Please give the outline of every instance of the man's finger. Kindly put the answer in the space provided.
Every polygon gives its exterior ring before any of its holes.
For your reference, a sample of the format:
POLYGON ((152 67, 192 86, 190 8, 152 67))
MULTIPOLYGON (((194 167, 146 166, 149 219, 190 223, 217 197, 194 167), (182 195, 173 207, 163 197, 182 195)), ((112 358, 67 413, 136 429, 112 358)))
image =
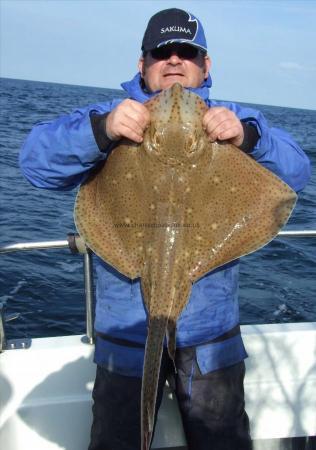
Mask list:
POLYGON ((133 119, 144 129, 148 124, 150 120, 150 114, 147 108, 142 104, 138 102, 131 100, 127 103, 125 108, 122 107, 122 112, 124 115, 133 119))
POLYGON ((142 138, 145 129, 148 125, 150 120, 150 115, 148 110, 141 104, 135 101, 127 100, 117 106, 108 116, 106 122, 106 133, 109 138, 113 140, 117 140, 123 137, 131 139, 137 135, 136 142, 140 142, 140 138, 142 138), (131 130, 133 132, 126 132, 127 130, 131 130))
POLYGON ((204 115, 202 121, 202 126, 206 126, 209 122, 218 122, 223 116, 225 117, 230 112, 227 108, 221 107, 213 107, 208 109, 206 113, 204 115))
POLYGON ((136 129, 133 129, 127 126, 123 125, 122 126, 122 136, 132 141, 137 143, 141 143, 143 140, 143 132, 139 133, 134 130, 136 129))

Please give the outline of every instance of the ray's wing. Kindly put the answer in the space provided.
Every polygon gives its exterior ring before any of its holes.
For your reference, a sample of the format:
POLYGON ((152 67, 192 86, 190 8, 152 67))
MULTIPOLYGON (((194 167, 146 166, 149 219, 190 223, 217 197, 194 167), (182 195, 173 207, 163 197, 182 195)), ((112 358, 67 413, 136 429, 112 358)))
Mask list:
POLYGON ((191 182, 191 197, 190 201, 192 212, 190 220, 197 226, 187 230, 187 251, 190 255, 190 280, 194 282, 208 272, 237 258, 257 250, 272 240, 287 221, 295 205, 297 196, 291 188, 271 172, 263 167, 231 144, 210 144, 200 171, 191 182))
POLYGON ((99 256, 123 274, 131 278, 139 277, 143 263, 143 246, 147 239, 148 229, 142 225, 152 220, 148 215, 150 200, 146 185, 146 169, 140 158, 141 145, 122 144, 111 153, 102 168, 88 179, 80 188, 75 205, 75 221, 78 231, 90 248, 99 256))

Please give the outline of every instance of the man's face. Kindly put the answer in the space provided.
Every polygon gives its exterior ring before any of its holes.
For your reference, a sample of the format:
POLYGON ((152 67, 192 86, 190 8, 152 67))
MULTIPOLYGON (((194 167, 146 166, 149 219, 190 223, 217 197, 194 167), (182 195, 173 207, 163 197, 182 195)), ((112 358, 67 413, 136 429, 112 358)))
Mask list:
MULTIPOLYGON (((148 52, 145 57, 141 57, 139 61, 138 67, 147 89, 152 92, 169 88, 178 81, 184 87, 190 87, 194 88, 198 87, 202 84, 203 80, 207 78, 211 63, 209 57, 199 53, 193 59, 189 53, 186 58, 186 52, 182 52, 180 47, 188 47, 188 44, 171 44, 164 47, 164 59, 158 59, 155 53, 148 52)), ((159 58, 162 56, 158 54, 159 58)))

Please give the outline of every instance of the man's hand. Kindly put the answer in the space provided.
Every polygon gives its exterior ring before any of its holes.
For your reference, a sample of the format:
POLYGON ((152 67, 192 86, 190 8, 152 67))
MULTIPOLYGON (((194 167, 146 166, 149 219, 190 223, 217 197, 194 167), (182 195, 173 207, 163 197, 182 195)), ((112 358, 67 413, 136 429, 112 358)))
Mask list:
POLYGON ((105 130, 109 139, 116 141, 124 137, 138 143, 143 142, 143 134, 150 121, 150 114, 147 108, 142 104, 134 100, 126 99, 110 112, 106 119, 105 130))
POLYGON ((243 143, 244 137, 244 130, 242 125, 239 119, 235 114, 235 113, 224 107, 211 107, 204 115, 202 123, 205 130, 211 142, 215 142, 217 140, 227 140, 232 144, 238 147, 243 143))

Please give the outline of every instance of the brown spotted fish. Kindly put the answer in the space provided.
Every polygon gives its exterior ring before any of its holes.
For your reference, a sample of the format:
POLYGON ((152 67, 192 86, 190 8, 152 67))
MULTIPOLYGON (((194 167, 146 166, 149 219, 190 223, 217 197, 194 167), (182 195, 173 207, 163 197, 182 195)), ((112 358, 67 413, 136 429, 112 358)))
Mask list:
POLYGON ((185 89, 179 84, 175 84, 146 103, 151 115, 151 123, 144 136, 144 141, 140 145, 125 140, 111 153, 102 168, 94 173, 81 187, 75 204, 75 220, 78 231, 88 245, 96 254, 123 274, 132 279, 140 277, 143 296, 148 314, 148 335, 146 343, 141 402, 142 450, 149 450, 154 424, 154 416, 159 372, 164 340, 166 336, 170 358, 174 358, 177 319, 188 302, 192 284, 207 273, 224 264, 258 249, 272 240, 288 219, 296 201, 296 195, 286 184, 239 149, 229 144, 210 143, 202 127, 202 118, 208 108, 200 97, 185 89))

